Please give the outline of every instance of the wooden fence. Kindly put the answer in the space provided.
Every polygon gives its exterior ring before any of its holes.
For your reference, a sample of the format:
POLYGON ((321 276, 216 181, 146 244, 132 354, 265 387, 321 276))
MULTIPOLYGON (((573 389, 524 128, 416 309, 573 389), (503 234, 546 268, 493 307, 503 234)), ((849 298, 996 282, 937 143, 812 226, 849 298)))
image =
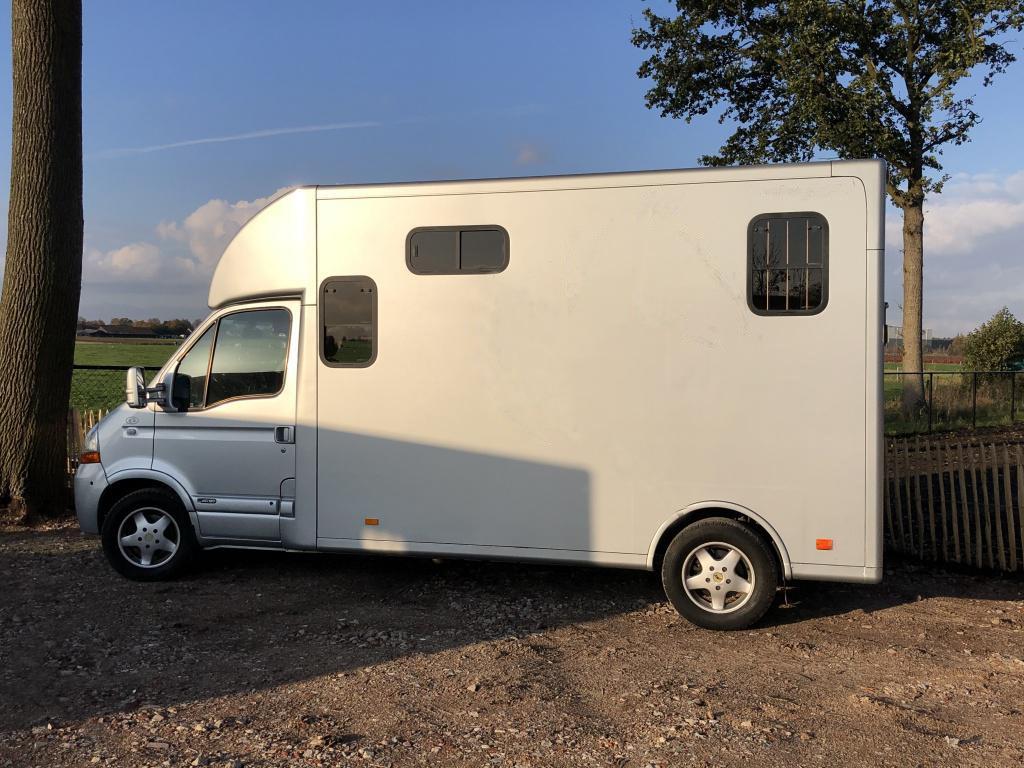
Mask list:
POLYGON ((926 560, 957 563, 978 567, 1010 571, 1024 570, 1024 511, 1021 494, 1024 489, 1024 437, 1017 432, 1003 435, 935 435, 886 439, 884 504, 886 542, 892 549, 926 560))

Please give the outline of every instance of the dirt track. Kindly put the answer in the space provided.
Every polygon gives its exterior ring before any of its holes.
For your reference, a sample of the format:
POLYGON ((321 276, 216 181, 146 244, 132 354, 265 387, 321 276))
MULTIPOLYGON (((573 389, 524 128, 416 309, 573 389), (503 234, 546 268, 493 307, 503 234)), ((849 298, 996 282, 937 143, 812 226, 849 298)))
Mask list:
POLYGON ((210 554, 197 574, 178 583, 139 586, 116 577, 102 559, 96 540, 65 526, 43 531, 0 530, 0 766, 358 765, 591 766, 1019 765, 1024 758, 1024 579, 934 572, 906 564, 892 565, 883 586, 806 585, 790 593, 795 606, 775 608, 755 631, 719 635, 690 627, 665 605, 652 575, 646 573, 485 563, 246 553, 210 554))

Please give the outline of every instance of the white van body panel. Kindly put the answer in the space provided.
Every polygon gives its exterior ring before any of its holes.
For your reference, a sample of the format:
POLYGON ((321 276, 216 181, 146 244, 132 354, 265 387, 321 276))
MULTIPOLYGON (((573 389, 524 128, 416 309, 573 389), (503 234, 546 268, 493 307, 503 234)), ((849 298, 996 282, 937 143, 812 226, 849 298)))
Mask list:
MULTIPOLYGON (((874 581, 881 575, 882 291, 885 166, 876 160, 773 166, 434 183, 300 188, 277 199, 242 229, 226 250, 210 285, 211 322, 245 308, 287 306, 292 318, 284 388, 276 397, 241 400, 181 414, 156 409, 151 452, 136 451, 139 466, 176 479, 194 505, 204 544, 517 558, 651 568, 661 540, 681 521, 719 510, 751 520, 771 538, 787 577, 874 581), (813 212, 828 220, 828 305, 815 316, 761 316, 748 307, 748 225, 758 215, 813 212), (376 358, 367 368, 330 367, 322 361, 319 292, 325 279, 357 276, 372 277, 377 295, 376 358), (406 239, 416 227, 497 225, 509 233, 509 266, 495 274, 417 275, 406 265, 406 239), (283 452, 270 441, 275 427, 293 425, 295 442, 283 452), (816 539, 832 539, 832 550, 818 549, 816 539)), ((175 370, 185 348, 167 363, 161 377, 175 370)))
POLYGON ((97 437, 103 456, 103 469, 108 477, 123 471, 150 466, 152 458, 155 421, 155 406, 145 409, 131 409, 125 404, 121 404, 106 415, 96 426, 97 437))
POLYGON ((754 511, 777 532, 797 577, 803 564, 845 572, 877 567, 879 498, 869 476, 877 468, 880 364, 877 275, 877 217, 881 202, 880 163, 859 163, 832 177, 832 165, 802 166, 794 179, 708 171, 577 179, 527 180, 518 190, 504 182, 409 188, 343 188, 318 190, 317 282, 343 275, 371 275, 378 287, 378 357, 369 369, 318 368, 318 546, 393 551, 545 550, 553 557, 617 563, 640 555, 646 565, 666 521, 705 498, 754 511), (762 213, 814 210, 827 218, 830 231, 829 305, 812 317, 759 317, 746 303, 746 223, 762 213), (510 267, 496 275, 414 275, 402 259, 407 233, 418 226, 499 224, 511 235, 510 267), (833 538, 833 551, 816 550, 816 538, 833 538))
POLYGON ((291 296, 314 295, 315 243, 315 207, 316 189, 312 187, 299 187, 275 199, 254 216, 237 234, 228 245, 217 264, 211 282, 208 299, 211 310, 228 304, 274 296, 291 296), (268 294, 268 279, 275 286, 268 294))

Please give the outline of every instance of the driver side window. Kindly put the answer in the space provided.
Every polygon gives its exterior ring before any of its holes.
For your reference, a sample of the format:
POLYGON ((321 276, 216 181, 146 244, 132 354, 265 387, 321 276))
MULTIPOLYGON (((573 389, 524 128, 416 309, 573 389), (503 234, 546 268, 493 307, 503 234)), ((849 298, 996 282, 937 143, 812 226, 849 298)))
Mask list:
POLYGON ((223 316, 205 332, 180 361, 177 372, 189 377, 190 385, 189 408, 205 408, 234 398, 273 396, 280 392, 283 387, 290 327, 290 314, 284 309, 246 310, 223 316))
POLYGON ((199 408, 203 406, 205 395, 205 388, 211 348, 216 329, 216 324, 206 330, 200 338, 183 357, 178 366, 177 373, 189 377, 190 385, 188 408, 199 408))

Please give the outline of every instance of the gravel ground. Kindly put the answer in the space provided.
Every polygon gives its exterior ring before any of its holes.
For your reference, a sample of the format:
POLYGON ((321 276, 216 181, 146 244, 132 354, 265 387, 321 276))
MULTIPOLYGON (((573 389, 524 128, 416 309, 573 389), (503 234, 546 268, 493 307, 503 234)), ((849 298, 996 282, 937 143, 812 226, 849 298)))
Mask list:
POLYGON ((667 606, 651 573, 471 562, 238 552, 209 553, 197 573, 179 582, 143 586, 123 580, 106 566, 95 540, 64 524, 34 531, 0 525, 0 766, 464 766, 807 766, 1020 765, 1024 758, 1024 580, 891 563, 881 587, 811 584, 789 591, 790 606, 777 606, 753 631, 715 634, 691 627, 667 606))

